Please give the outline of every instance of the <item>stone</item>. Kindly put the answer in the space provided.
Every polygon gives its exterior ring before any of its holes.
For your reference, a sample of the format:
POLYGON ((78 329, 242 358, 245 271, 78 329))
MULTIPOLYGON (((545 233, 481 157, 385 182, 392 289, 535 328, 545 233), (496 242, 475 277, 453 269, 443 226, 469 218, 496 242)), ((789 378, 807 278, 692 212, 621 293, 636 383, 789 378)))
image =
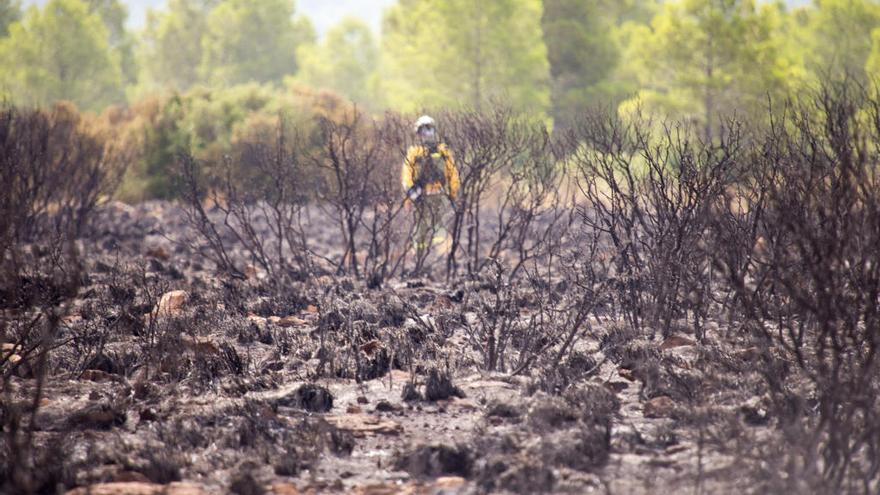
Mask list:
POLYGON ((620 377, 631 382, 635 382, 636 380, 633 370, 625 368, 621 368, 617 370, 620 377))
POLYGON ((300 318, 293 316, 288 316, 279 318, 272 322, 283 328, 288 328, 307 325, 308 322, 300 318))
POLYGON ((624 381, 614 381, 605 383, 606 388, 616 393, 621 392, 629 387, 629 384, 624 381))
POLYGON ((375 407, 375 412, 393 412, 403 409, 398 406, 392 404, 386 400, 380 400, 375 407))
POLYGON ((154 258, 163 261, 168 261, 171 257, 169 251, 163 246, 153 246, 155 247, 148 248, 145 253, 147 257, 154 258))
POLYGON ((665 339, 660 346, 660 350, 667 350, 679 347, 692 346, 696 344, 695 341, 686 337, 674 335, 665 339))
POLYGON ((80 377, 83 380, 98 382, 103 382, 114 381, 115 377, 109 373, 100 370, 88 369, 83 372, 80 377))
POLYGON ((361 351, 368 355, 371 355, 381 347, 381 343, 376 340, 371 340, 360 347, 361 351))
POLYGON ((738 350, 733 352, 733 356, 743 361, 750 362, 756 360, 760 355, 760 350, 756 347, 750 347, 738 350))
POLYGON ((384 435, 400 435, 403 431, 403 426, 396 422, 378 417, 365 414, 345 414, 343 415, 331 415, 324 418, 327 422, 339 429, 350 432, 353 436, 361 438, 368 436, 381 434, 384 435))
POLYGON ((288 483, 276 483, 269 486, 268 494, 275 495, 300 495, 300 492, 295 485, 288 483))
POLYGON ((670 417, 674 411, 676 406, 674 400, 667 396, 660 396, 649 400, 644 406, 643 411, 645 417, 652 418, 657 418, 670 417))
POLYGON ((249 313, 247 316, 248 321, 254 324, 259 325, 264 325, 267 323, 268 319, 252 313, 249 313))
POLYGON ((465 485, 466 481, 464 478, 457 476, 442 476, 437 478, 434 482, 434 487, 439 489, 446 490, 454 490, 462 488, 465 485))
POLYGON ((162 295, 154 310, 154 314, 161 317, 170 317, 178 315, 182 310, 184 305, 189 298, 189 294, 183 290, 173 290, 162 295))
POLYGON ((220 349, 210 338, 204 337, 196 337, 184 336, 180 339, 185 348, 198 355, 215 355, 220 353, 220 349))
POLYGON ((207 495, 208 492, 198 485, 190 483, 177 482, 165 485, 141 482, 113 482, 109 483, 102 483, 74 489, 67 492, 67 495, 207 495))

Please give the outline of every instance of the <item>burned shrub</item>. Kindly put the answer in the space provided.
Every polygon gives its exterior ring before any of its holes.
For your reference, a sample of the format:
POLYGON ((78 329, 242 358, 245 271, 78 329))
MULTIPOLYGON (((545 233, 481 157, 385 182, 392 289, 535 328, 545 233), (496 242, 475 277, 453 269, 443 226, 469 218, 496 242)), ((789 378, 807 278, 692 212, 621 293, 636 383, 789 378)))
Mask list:
POLYGON ((282 120, 272 141, 241 144, 235 159, 248 166, 241 167, 228 156, 219 164, 204 164, 185 152, 178 158, 177 177, 181 188, 186 219, 194 234, 182 240, 193 251, 212 261, 220 272, 238 279, 248 279, 246 261, 254 263, 267 274, 269 283, 278 288, 291 281, 301 280, 315 271, 303 225, 303 209, 308 197, 308 185, 304 183, 304 164, 295 144, 288 141, 282 120), (206 208, 205 200, 211 200, 213 207, 206 208), (240 256, 238 250, 242 250, 246 256, 240 256))
POLYGON ((792 480, 807 476, 814 489, 823 492, 869 492, 880 484, 880 438, 877 434, 880 382, 876 354, 880 345, 877 311, 880 283, 880 176, 877 172, 876 144, 880 137, 880 100, 876 92, 847 83, 825 85, 813 94, 789 105, 765 134, 752 158, 754 168, 745 186, 729 191, 718 199, 715 238, 716 263, 723 269, 736 312, 757 342, 768 343, 793 366, 791 376, 783 380, 769 360, 760 369, 775 400, 786 402, 795 383, 809 384, 798 391, 799 396, 814 394, 818 401, 815 416, 805 407, 795 407, 785 430, 805 432, 787 455, 803 468, 782 474, 792 480))
POLYGON ((300 386, 292 393, 277 400, 276 404, 282 406, 299 408, 311 412, 327 412, 331 410, 333 406, 333 396, 327 388, 319 385, 307 383, 300 386))
POLYGON ((447 370, 441 370, 433 367, 428 373, 425 385, 425 399, 429 401, 435 401, 448 399, 454 397, 465 397, 464 392, 453 384, 451 373, 447 370))
POLYGON ((715 200, 733 181, 733 171, 743 147, 743 132, 738 124, 732 123, 721 130, 717 142, 702 142, 684 125, 665 125, 659 133, 652 132, 652 123, 639 117, 625 122, 615 116, 589 114, 569 132, 572 143, 567 148, 576 151, 570 156, 578 171, 577 185, 585 203, 580 212, 582 226, 586 232, 597 236, 602 257, 610 260, 608 276, 615 293, 615 306, 631 328, 641 330, 647 327, 652 338, 659 329, 664 336, 669 336, 674 319, 690 317, 700 337, 710 301, 712 260, 701 246, 702 236, 711 223, 709 212, 715 200))
POLYGON ((405 261, 410 231, 403 224, 404 209, 399 182, 399 167, 410 135, 409 126, 399 117, 389 113, 382 122, 368 118, 366 114, 355 108, 336 121, 326 118, 318 118, 318 125, 321 147, 309 157, 318 178, 317 199, 320 206, 327 211, 340 229, 342 254, 334 263, 337 272, 346 273, 366 280, 369 288, 380 288, 385 280, 401 271, 405 261))
MULTIPOLYGON (((5 433, 0 453, 0 472, 11 474, 3 479, 0 490, 23 493, 52 490, 63 474, 58 472, 63 464, 35 444, 34 421, 47 383, 51 353, 64 342, 60 337, 62 319, 69 310, 69 305, 86 279, 76 239, 82 231, 99 198, 112 193, 124 169, 126 150, 115 148, 103 137, 86 129, 75 110, 61 104, 50 111, 20 110, 4 105, 0 109, 0 183, 4 184, 4 192, 0 197, 0 309, 7 310, 0 318, 0 341, 11 341, 16 353, 4 352, 0 358, 0 383, 5 403, 12 403, 11 378, 16 371, 27 366, 36 380, 27 413, 3 415, 1 428, 5 433), (10 363, 16 355, 18 363, 10 363)), ((103 424, 117 422, 113 412, 103 424)))
POLYGON ((469 448, 463 445, 452 446, 443 444, 428 445, 418 446, 407 452, 400 454, 395 461, 395 469, 406 471, 412 476, 420 478, 435 478, 439 476, 452 476, 470 477, 474 461, 472 452, 469 448))

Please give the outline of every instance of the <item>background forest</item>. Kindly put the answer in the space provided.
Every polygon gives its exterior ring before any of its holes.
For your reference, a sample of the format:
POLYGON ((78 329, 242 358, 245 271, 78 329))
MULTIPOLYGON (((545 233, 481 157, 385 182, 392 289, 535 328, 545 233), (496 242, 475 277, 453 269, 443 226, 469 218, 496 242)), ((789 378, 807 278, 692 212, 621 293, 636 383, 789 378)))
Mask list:
POLYGON ((747 0, 148 0, 0 0, 0 340, 0 494, 403 493, 613 493, 880 494, 880 25, 880 0, 753 1, 747 0), (454 155, 460 184, 434 208, 401 190, 401 164, 417 140, 412 125, 421 112, 435 116, 439 135, 454 155), (427 240, 418 233, 429 213, 434 224, 427 240))
POLYGON ((419 0, 352 2, 206 0, 184 1, 56 0, 37 2, 0 1, 0 96, 16 105, 44 107, 60 101, 72 102, 79 110, 96 114, 117 131, 124 128, 144 147, 138 165, 130 168, 121 196, 129 200, 171 195, 161 170, 179 147, 192 147, 201 159, 219 156, 237 140, 281 116, 301 118, 351 102, 374 115, 386 110, 410 113, 435 108, 479 108, 497 102, 562 129, 587 108, 599 107, 626 115, 639 111, 691 123, 711 138, 725 115, 766 119, 768 102, 781 100, 830 77, 866 82, 880 72, 880 2, 869 0, 831 0, 774 2, 721 0, 640 1, 576 0, 419 0))

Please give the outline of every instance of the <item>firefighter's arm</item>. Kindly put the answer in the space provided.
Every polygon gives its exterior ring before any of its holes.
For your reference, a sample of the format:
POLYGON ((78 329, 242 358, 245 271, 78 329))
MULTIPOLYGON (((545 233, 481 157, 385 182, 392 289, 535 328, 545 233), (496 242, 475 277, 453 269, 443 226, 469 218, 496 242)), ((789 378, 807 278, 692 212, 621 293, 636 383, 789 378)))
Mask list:
POLYGON ((415 161, 418 154, 416 147, 409 147, 406 158, 401 171, 401 183, 404 191, 407 192, 414 186, 414 171, 415 161))
POLYGON ((449 194, 452 199, 456 198, 458 193, 460 184, 459 181, 459 175, 452 152, 444 145, 442 145, 441 150, 445 158, 446 167, 445 168, 446 180, 449 194))

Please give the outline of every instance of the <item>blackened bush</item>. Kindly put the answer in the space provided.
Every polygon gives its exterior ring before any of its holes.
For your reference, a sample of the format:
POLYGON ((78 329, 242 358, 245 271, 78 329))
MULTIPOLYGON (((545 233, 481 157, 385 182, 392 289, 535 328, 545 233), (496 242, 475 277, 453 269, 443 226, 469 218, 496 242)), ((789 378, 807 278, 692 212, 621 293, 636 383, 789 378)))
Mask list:
POLYGON ((800 442, 790 454, 804 462, 803 472, 788 472, 789 479, 809 477, 814 489, 824 492, 873 492, 880 486, 880 365, 877 356, 880 345, 880 185, 877 163, 877 143, 880 139, 880 101, 877 92, 845 83, 825 86, 813 94, 789 105, 783 115, 773 122, 753 156, 752 183, 760 184, 759 194, 745 195, 734 189, 720 199, 718 210, 719 225, 714 228, 717 263, 723 267, 739 315, 763 342, 772 342, 798 370, 789 380, 779 380, 771 366, 764 369, 767 384, 777 400, 784 400, 796 381, 805 380, 810 390, 800 390, 803 395, 814 393, 818 399, 818 415, 813 417, 803 408, 796 408, 795 415, 809 442, 800 442))
MULTIPOLYGON (((124 150, 116 149, 101 136, 86 129, 78 114, 71 107, 60 105, 49 111, 21 110, 8 106, 0 106, 0 183, 5 188, 0 197, 0 308, 14 310, 15 318, 9 321, 6 315, 0 318, 0 340, 11 340, 21 358, 20 363, 27 363, 36 381, 29 409, 23 414, 4 415, 2 429, 5 433, 0 471, 16 474, 3 480, 0 489, 18 493, 29 493, 44 489, 42 484, 57 471, 34 446, 33 422, 24 422, 23 417, 35 417, 47 377, 49 356, 58 345, 60 322, 67 309, 67 302, 75 297, 84 279, 76 241, 99 198, 112 193, 123 171, 126 162, 124 150)), ((9 357, 4 355, 1 359, 3 402, 12 402, 9 380, 16 368, 22 365, 3 366, 9 357)), ((101 425, 114 425, 120 417, 111 412, 96 420, 101 425)))

